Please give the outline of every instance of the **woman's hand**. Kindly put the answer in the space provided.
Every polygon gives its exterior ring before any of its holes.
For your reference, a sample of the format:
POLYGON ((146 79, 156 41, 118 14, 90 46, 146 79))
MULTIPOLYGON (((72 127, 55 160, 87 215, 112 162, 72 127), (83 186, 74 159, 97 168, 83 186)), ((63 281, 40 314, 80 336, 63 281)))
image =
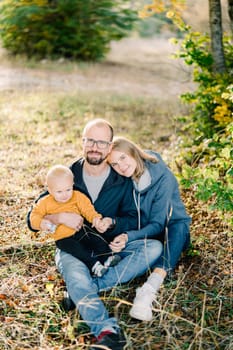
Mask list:
POLYGON ((113 240, 109 245, 111 250, 116 253, 121 251, 125 248, 126 244, 128 241, 128 235, 126 233, 122 233, 114 238, 113 240))
POLYGON ((74 213, 65 212, 65 213, 54 214, 46 215, 44 218, 50 221, 54 224, 56 225, 63 224, 78 231, 82 228, 83 222, 84 221, 82 216, 78 214, 74 213))

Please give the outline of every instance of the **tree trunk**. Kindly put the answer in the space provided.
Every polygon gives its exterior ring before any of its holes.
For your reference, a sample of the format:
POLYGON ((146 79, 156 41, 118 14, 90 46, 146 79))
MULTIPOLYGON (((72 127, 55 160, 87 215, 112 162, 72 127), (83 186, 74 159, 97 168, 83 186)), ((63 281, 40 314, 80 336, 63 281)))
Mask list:
POLYGON ((213 67, 214 72, 217 73, 224 73, 226 69, 225 66, 225 62, 223 46, 222 24, 221 9, 221 1, 219 0, 209 0, 209 21, 210 25, 211 43, 211 48, 214 62, 213 67))
POLYGON ((233 0, 228 0, 228 12, 230 20, 231 30, 233 35, 233 0))

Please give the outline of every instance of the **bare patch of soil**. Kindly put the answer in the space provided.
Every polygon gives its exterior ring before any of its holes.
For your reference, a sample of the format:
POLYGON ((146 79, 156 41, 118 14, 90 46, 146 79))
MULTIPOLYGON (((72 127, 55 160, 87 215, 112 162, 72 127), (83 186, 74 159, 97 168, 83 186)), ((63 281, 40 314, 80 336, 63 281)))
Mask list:
POLYGON ((31 68, 23 66, 21 62, 7 58, 6 53, 2 50, 0 53, 0 90, 10 90, 21 89, 26 90, 39 89, 53 91, 94 91, 110 93, 125 94, 133 96, 151 96, 159 99, 166 100, 176 98, 183 92, 192 87, 191 76, 190 71, 178 60, 171 59, 171 54, 175 52, 178 48, 171 44, 167 38, 142 39, 136 38, 128 38, 118 42, 112 43, 111 51, 104 62, 98 63, 88 63, 84 64, 72 63, 61 60, 54 63, 51 68, 51 63, 45 60, 31 68))

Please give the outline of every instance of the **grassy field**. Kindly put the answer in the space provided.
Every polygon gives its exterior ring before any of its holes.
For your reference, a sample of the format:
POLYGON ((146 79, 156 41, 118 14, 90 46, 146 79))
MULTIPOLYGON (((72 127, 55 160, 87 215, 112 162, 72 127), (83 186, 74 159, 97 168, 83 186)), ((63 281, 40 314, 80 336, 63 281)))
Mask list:
MULTIPOLYGON (((105 71, 113 81, 117 70, 121 78, 131 69, 131 77, 135 74, 140 84, 143 74, 136 61, 122 73, 125 66, 115 61, 111 72, 109 63, 79 67, 78 73, 96 82, 91 89, 63 89, 58 87, 54 89, 45 85, 36 88, 29 84, 13 86, 9 81, 8 88, 2 89, 0 97, 0 149, 1 161, 0 198, 1 207, 0 218, 1 229, 0 248, 0 273, 1 277, 0 296, 0 349, 23 350, 27 349, 42 350, 89 349, 91 340, 89 331, 76 312, 65 313, 61 306, 64 289, 64 283, 54 265, 54 243, 42 244, 33 238, 26 225, 26 214, 36 196, 44 190, 43 179, 49 166, 58 163, 69 164, 81 154, 80 138, 83 126, 90 118, 102 116, 112 122, 117 134, 128 136, 146 148, 152 148, 160 151, 169 164, 173 167, 177 149, 177 130, 179 126, 173 117, 183 111, 174 95, 158 96, 133 90, 113 91, 109 88, 99 89, 98 82, 105 71)), ((127 350, 185 349, 194 350, 233 349, 232 326, 232 237, 230 230, 223 218, 216 212, 210 211, 206 205, 197 201, 192 192, 182 190, 182 195, 189 213, 193 220, 191 231, 192 237, 192 249, 183 256, 173 276, 162 288, 155 306, 153 320, 149 323, 138 322, 127 316, 137 287, 145 277, 136 280, 102 295, 110 312, 118 317, 127 338, 127 350)), ((44 68, 36 66, 31 69, 34 76, 50 74, 50 63, 46 63, 44 68)), ((61 68, 54 67, 53 72, 64 76, 65 62, 61 68)), ((75 73, 78 67, 70 66, 69 78, 75 73)), ((2 60, 2 65, 11 69, 10 63, 2 60)), ((165 91, 166 87, 161 81, 156 81, 165 91)), ((22 72, 21 83, 25 79, 22 72)))

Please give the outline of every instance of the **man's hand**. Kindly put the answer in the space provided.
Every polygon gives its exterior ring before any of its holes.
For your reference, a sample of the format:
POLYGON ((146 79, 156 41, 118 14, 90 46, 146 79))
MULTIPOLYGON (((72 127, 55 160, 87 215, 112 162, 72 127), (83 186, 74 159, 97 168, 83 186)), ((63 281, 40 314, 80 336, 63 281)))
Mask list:
POLYGON ((44 218, 50 221, 54 224, 56 225, 63 224, 78 231, 82 228, 83 222, 84 221, 82 216, 78 214, 74 213, 70 213, 69 212, 65 213, 62 213, 46 215, 44 218))
POLYGON ((125 248, 126 244, 128 241, 128 237, 126 233, 122 233, 114 238, 113 240, 109 245, 111 250, 116 253, 121 251, 125 248))
POLYGON ((42 219, 40 225, 40 229, 43 231, 49 232, 53 232, 55 227, 53 223, 50 221, 46 219, 42 219))

